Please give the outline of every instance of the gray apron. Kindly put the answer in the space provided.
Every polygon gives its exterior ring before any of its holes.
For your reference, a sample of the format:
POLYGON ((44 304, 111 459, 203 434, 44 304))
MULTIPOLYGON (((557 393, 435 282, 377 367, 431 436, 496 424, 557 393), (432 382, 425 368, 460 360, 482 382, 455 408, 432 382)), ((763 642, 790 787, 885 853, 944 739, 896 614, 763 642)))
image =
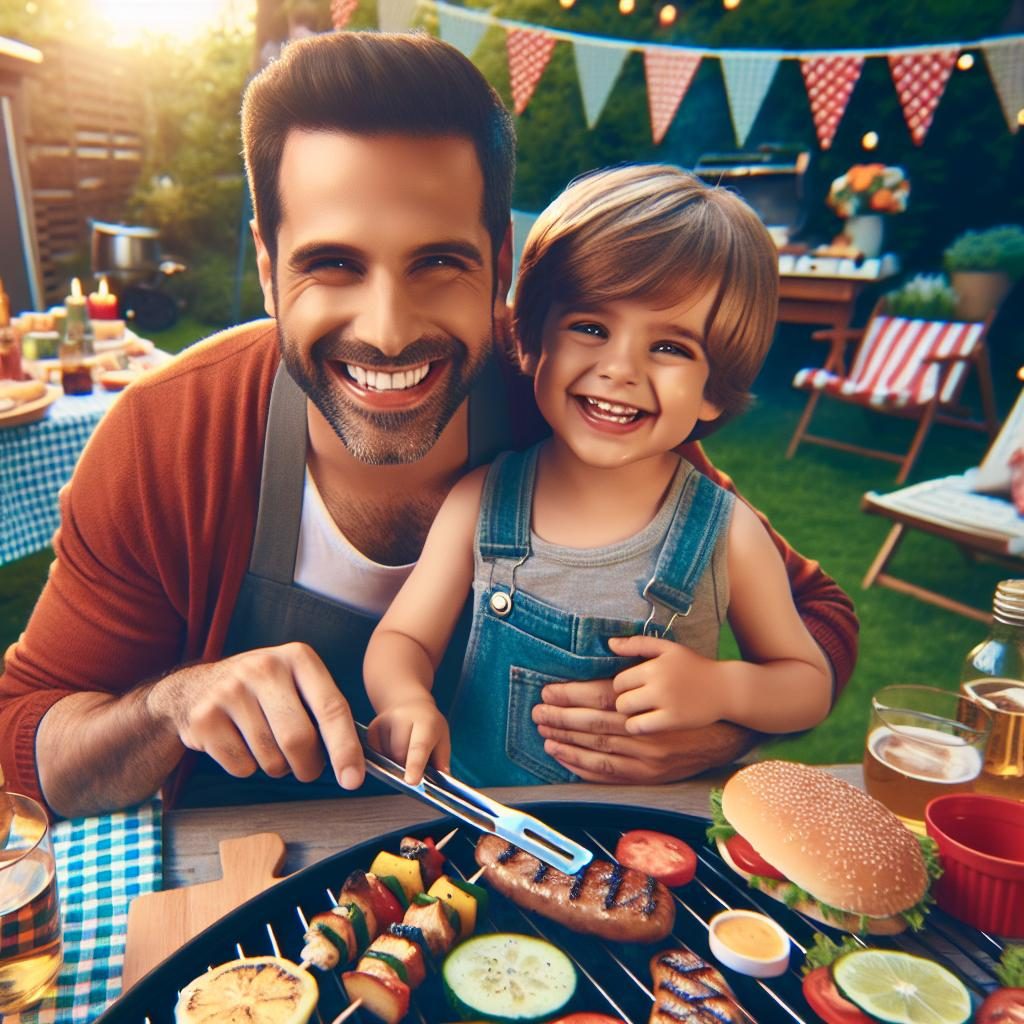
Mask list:
MULTIPOLYGON (((316 651, 351 706, 355 719, 367 725, 374 715, 362 681, 362 660, 377 618, 332 599, 297 587, 294 580, 306 467, 307 421, 306 396, 281 364, 275 377, 270 400, 256 525, 249 564, 234 608, 222 654, 224 658, 240 652, 292 642, 304 642, 316 651)), ((207 755, 199 755, 193 772, 181 792, 179 806, 205 806, 342 796, 348 792, 339 787, 329 765, 316 781, 303 784, 290 775, 276 780, 259 771, 244 780, 232 777, 207 755)), ((499 367, 490 359, 468 398, 468 469, 489 461, 511 444, 504 382, 499 367)), ((447 711, 463 660, 471 616, 468 598, 436 678, 434 692, 441 711, 447 711)), ((369 780, 359 792, 361 796, 384 791, 382 784, 369 780)))

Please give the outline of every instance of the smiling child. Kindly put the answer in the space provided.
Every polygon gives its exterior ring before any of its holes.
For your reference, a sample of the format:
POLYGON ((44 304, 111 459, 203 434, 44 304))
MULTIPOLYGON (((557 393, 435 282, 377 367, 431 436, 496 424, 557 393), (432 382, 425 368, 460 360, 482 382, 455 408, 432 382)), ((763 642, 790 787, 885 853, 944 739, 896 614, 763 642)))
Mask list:
MULTIPOLYGON (((560 737, 536 723, 546 684, 610 678, 626 734, 643 736, 726 721, 771 734, 807 729, 825 718, 833 685, 826 659, 796 613, 782 558, 751 508, 703 476, 674 451, 682 442, 706 435, 744 408, 775 331, 777 250, 756 214, 737 196, 669 166, 634 165, 594 173, 572 183, 538 218, 523 248, 514 322, 518 353, 553 436, 524 452, 505 454, 459 481, 441 507, 416 567, 373 634, 363 666, 366 688, 377 715, 370 727, 373 744, 406 765, 406 779, 417 782, 428 761, 477 786, 573 781, 580 777, 558 758, 560 737), (446 722, 431 696, 432 680, 470 590, 473 595, 473 622, 461 679, 446 722), (743 660, 717 660, 720 627, 727 618, 743 660)), ((588 731, 585 707, 578 714, 579 731, 588 731)))

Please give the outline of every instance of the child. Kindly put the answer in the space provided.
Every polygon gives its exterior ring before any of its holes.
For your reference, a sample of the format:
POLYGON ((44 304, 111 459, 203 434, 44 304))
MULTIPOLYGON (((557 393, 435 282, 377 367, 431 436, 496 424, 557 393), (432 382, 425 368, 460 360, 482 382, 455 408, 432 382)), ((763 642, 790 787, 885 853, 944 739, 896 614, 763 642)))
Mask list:
POLYGON ((755 514, 674 452, 685 439, 705 435, 744 407, 775 330, 777 251, 759 218, 736 196, 669 166, 629 166, 594 173, 574 182, 540 216, 526 239, 513 317, 519 356, 553 436, 523 453, 507 453, 458 482, 439 511, 416 567, 373 634, 364 662, 365 685, 377 714, 371 726, 371 742, 406 766, 407 781, 418 782, 428 761, 477 786, 572 781, 578 778, 550 756, 531 716, 546 683, 611 678, 628 734, 698 727, 723 719, 766 733, 809 729, 828 714, 832 685, 826 659, 798 617, 780 555, 755 514), (430 696, 433 677, 471 587, 475 612, 461 680, 446 721, 430 696), (716 661, 720 624, 727 614, 743 661, 716 661))

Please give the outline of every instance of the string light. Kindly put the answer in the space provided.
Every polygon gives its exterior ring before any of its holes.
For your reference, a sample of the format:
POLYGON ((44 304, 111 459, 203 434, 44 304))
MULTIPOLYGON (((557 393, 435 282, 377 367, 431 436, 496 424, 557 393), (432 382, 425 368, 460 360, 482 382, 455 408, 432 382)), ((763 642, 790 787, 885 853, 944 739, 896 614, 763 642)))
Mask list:
POLYGON ((573 7, 575 3, 575 0, 559 0, 560 6, 564 9, 569 9, 573 7))
POLYGON ((861 142, 863 148, 870 151, 876 149, 879 143, 879 136, 877 132, 869 131, 863 135, 861 142))
POLYGON ((739 7, 741 0, 723 0, 723 5, 726 10, 734 10, 739 7))
POLYGON ((1024 127, 1024 107, 1017 111, 1017 125, 1024 127))
POLYGON ((956 65, 959 70, 964 71, 970 70, 974 66, 975 60, 973 54, 964 52, 960 55, 957 61, 956 65))
POLYGON ((659 23, 666 27, 671 25, 677 20, 677 9, 674 4, 669 3, 661 7, 658 16, 659 23))
POLYGON ((635 0, 619 0, 619 5, 618 3, 619 10, 622 15, 631 15, 635 10, 635 0))

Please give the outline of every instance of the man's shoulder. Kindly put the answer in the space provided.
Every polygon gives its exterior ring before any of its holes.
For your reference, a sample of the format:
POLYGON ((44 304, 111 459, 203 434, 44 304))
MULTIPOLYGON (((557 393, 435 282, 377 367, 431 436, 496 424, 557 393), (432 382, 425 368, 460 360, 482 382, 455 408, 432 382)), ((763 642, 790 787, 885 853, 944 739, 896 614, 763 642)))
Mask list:
POLYGON ((191 345, 157 371, 147 375, 138 385, 151 389, 159 389, 174 382, 179 385, 190 378, 208 378, 207 385, 219 383, 230 386, 252 374, 258 375, 261 370, 273 376, 279 360, 275 320, 265 319, 225 329, 191 345), (231 380, 225 380, 225 363, 231 363, 231 380))

